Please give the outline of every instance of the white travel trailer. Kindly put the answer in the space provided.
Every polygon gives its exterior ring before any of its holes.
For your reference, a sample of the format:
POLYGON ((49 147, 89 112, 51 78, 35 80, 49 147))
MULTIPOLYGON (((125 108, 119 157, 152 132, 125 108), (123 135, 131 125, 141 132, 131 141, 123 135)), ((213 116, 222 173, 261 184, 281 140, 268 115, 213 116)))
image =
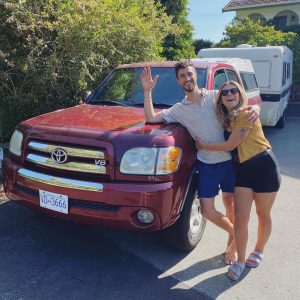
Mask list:
MULTIPOLYGON (((287 46, 276 46, 256 47, 244 44, 234 48, 217 48, 203 49, 199 51, 198 56, 200 58, 223 57, 234 57, 250 59, 253 65, 258 83, 262 100, 261 119, 263 125, 268 126, 275 126, 282 129, 285 125, 285 115, 292 83, 292 77, 293 55, 292 51, 287 46)), ((243 82, 245 87, 247 83, 243 82)))

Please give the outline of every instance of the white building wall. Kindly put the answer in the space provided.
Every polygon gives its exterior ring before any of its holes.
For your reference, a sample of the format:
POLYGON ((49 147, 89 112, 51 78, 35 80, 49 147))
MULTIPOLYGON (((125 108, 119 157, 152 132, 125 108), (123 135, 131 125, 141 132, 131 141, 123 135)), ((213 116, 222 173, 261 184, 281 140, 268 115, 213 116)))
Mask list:
POLYGON ((267 7, 255 8, 239 10, 236 11, 236 17, 240 19, 243 19, 252 14, 256 13, 260 14, 264 16, 266 20, 273 19, 279 12, 288 10, 290 11, 294 11, 297 15, 300 21, 300 4, 298 3, 299 4, 289 5, 271 6, 267 7))

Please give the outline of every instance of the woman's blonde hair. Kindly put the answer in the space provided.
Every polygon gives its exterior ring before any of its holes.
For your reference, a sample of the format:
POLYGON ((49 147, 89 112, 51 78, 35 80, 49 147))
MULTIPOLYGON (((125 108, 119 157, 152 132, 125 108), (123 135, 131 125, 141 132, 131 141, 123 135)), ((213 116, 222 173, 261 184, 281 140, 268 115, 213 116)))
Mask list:
POLYGON ((230 120, 234 119, 237 115, 240 109, 248 104, 248 99, 243 88, 238 82, 231 80, 226 82, 220 87, 220 88, 217 94, 215 104, 215 110, 219 121, 221 125, 224 129, 227 129, 230 125, 230 120), (228 112, 226 108, 222 103, 222 97, 221 93, 223 90, 223 88, 228 85, 234 85, 239 91, 239 101, 238 103, 231 112, 228 112))

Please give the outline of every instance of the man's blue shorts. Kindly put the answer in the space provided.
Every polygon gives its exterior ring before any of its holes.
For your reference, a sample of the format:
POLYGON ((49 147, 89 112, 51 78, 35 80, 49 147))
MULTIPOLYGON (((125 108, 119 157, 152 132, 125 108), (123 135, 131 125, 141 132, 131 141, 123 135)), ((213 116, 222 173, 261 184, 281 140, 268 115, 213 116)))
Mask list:
POLYGON ((213 164, 209 164, 198 161, 199 178, 198 179, 198 196, 202 198, 214 198, 218 194, 220 187, 223 192, 228 192, 233 193, 235 185, 235 169, 234 164, 232 160, 227 161, 213 164))

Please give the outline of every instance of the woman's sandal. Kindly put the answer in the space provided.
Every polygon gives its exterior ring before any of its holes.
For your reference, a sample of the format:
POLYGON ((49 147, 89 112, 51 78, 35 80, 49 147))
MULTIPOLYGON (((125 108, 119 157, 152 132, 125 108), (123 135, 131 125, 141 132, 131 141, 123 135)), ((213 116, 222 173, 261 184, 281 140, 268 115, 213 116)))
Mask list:
POLYGON ((253 251, 248 257, 246 261, 246 267, 253 268, 254 268, 258 267, 261 262, 262 262, 263 258, 263 253, 262 253, 258 251, 253 251), (254 263, 249 263, 249 261, 253 262, 254 263), (248 260, 248 264, 247 262, 248 260))
POLYGON ((237 281, 240 277, 245 268, 245 264, 243 263, 237 262, 239 261, 234 261, 232 265, 228 268, 228 272, 227 274, 228 278, 234 281, 237 281), (241 269, 237 269, 235 266, 239 267, 241 269), (234 274, 229 273, 230 270, 234 274), (233 275, 235 274, 236 276, 233 275))

